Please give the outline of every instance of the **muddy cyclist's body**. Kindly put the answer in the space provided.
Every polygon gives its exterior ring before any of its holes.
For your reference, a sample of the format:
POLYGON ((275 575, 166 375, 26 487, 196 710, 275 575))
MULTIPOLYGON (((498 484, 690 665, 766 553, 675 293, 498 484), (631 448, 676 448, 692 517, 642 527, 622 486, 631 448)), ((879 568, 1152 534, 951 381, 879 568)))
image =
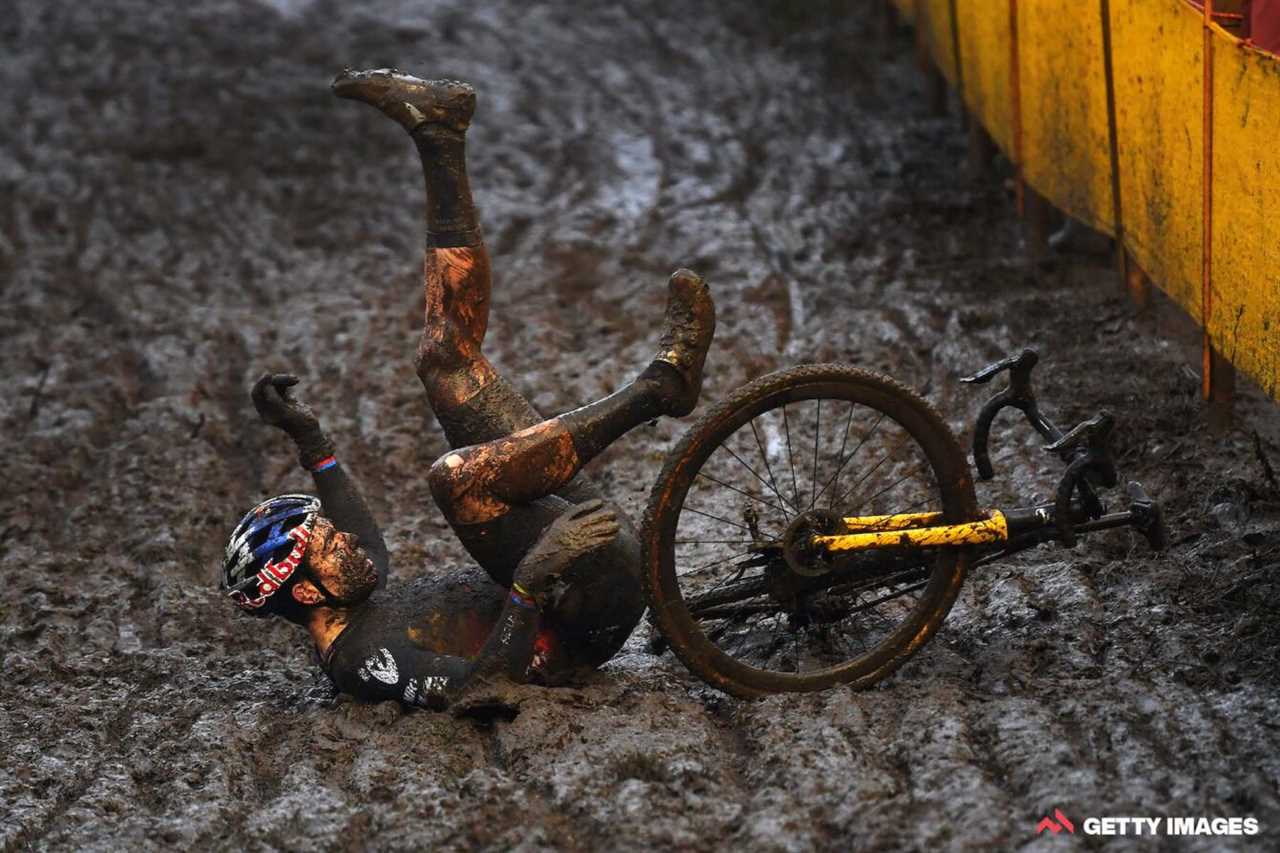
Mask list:
POLYGON ((319 497, 288 495, 265 501, 243 518, 228 546, 222 583, 236 603, 249 613, 279 615, 307 628, 326 668, 340 689, 361 698, 440 707, 489 674, 554 683, 581 667, 595 667, 617 652, 643 613, 638 540, 629 522, 579 470, 627 430, 661 415, 682 416, 693 409, 700 391, 702 367, 714 328, 714 308, 704 282, 681 269, 670 279, 666 324, 658 354, 636 379, 609 397, 547 420, 498 373, 481 352, 489 306, 489 262, 467 180, 464 136, 476 103, 471 87, 451 81, 422 81, 391 70, 342 73, 334 83, 336 94, 370 103, 409 130, 420 154, 428 191, 424 276, 427 315, 415 365, 451 448, 427 473, 432 494, 454 531, 485 572, 434 573, 396 588, 386 588, 389 555, 375 521, 310 409, 290 395, 295 376, 262 376, 252 394, 261 419, 286 431, 298 446, 300 461, 312 474, 319 497))

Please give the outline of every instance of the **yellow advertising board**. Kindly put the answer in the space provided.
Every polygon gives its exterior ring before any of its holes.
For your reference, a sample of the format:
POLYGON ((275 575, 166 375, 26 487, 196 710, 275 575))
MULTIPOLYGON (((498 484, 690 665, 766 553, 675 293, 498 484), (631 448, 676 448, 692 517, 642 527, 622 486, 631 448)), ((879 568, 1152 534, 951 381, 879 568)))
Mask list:
POLYGON ((1011 29, 1007 0, 956 0, 957 30, 963 74, 963 97, 970 112, 978 118, 999 147, 1011 158, 1014 154, 1011 79, 1011 29))
POLYGON ((1078 0, 1036 0, 1018 3, 1018 50, 1022 131, 1023 176, 1029 185, 1066 213, 1100 231, 1114 234, 1109 124, 1107 115, 1105 62, 1099 5, 1078 0))
POLYGON ((1277 397, 1280 387, 1280 57, 1239 46, 1233 37, 1216 31, 1213 54, 1212 285, 1208 328, 1215 348, 1238 368, 1252 375, 1272 397, 1277 397))
POLYGON ((916 25, 937 66, 952 86, 958 86, 959 78, 953 44, 951 6, 951 0, 917 0, 916 9, 916 25))
POLYGON ((1125 247, 1155 284, 1205 325, 1216 350, 1280 400, 1280 57, 1252 49, 1216 26, 1212 28, 1212 88, 1205 100, 1204 13, 1184 0, 1015 0, 1016 28, 1008 0, 908 0, 922 41, 947 79, 960 88, 966 106, 1011 158, 1021 151, 1021 172, 1028 184, 1064 212, 1107 234, 1121 233, 1125 247), (1205 146, 1206 107, 1211 107, 1210 301, 1203 305, 1205 146), (1108 77, 1106 43, 1110 37, 1110 84, 1114 102, 1114 136, 1107 105, 1108 77), (1018 92, 1021 133, 1014 125, 1014 89, 1018 92))
POLYGON ((1153 281, 1198 319, 1201 289, 1203 128, 1202 111, 1202 18, 1182 0, 1117 0, 1110 4, 1120 192, 1125 245, 1153 281))

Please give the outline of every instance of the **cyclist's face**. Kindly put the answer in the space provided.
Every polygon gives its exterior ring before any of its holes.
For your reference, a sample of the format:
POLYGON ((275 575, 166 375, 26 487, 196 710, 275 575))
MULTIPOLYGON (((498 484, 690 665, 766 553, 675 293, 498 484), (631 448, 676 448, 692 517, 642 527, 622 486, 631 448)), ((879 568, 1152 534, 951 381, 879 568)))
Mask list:
POLYGON ((376 569, 363 550, 358 547, 358 539, 355 535, 336 530, 331 522, 322 516, 317 519, 308 546, 306 557, 306 568, 340 604, 355 604, 366 599, 375 588, 378 579, 376 569))

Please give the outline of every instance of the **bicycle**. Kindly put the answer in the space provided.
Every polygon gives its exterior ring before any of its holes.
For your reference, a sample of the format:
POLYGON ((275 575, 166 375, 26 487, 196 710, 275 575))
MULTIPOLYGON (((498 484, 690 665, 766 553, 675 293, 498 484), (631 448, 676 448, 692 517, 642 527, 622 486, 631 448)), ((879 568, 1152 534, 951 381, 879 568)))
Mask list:
POLYGON ((1108 513, 1098 491, 1119 482, 1108 444, 1115 420, 1105 411, 1064 433, 1042 414, 1030 383, 1037 351, 1028 348, 961 381, 981 385, 1008 371, 1010 385, 987 401, 976 420, 972 449, 978 474, 984 481, 995 476, 987 448, 994 419, 1006 406, 1018 409, 1066 466, 1053 501, 1011 510, 979 509, 967 459, 951 430, 927 401, 887 376, 842 364, 803 365, 768 374, 741 387, 692 425, 671 451, 651 492, 643 524, 645 585, 657 652, 667 645, 697 676, 726 693, 749 698, 780 692, 820 690, 840 683, 866 688, 888 676, 931 639, 948 614, 969 570, 1049 540, 1072 546, 1080 534, 1126 526, 1136 529, 1156 551, 1166 547, 1168 536, 1159 507, 1136 482, 1127 484, 1128 509, 1108 513))

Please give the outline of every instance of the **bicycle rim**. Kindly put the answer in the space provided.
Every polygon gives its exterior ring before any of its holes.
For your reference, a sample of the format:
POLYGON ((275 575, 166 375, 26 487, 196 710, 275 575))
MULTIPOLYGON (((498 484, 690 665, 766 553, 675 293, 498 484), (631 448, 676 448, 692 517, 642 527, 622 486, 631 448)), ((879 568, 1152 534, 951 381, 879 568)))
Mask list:
POLYGON ((969 561, 967 549, 953 548, 911 552, 862 552, 838 562, 796 554, 798 519, 820 509, 838 517, 938 511, 948 523, 974 519, 977 511, 966 459, 950 431, 927 403, 889 378, 844 365, 809 365, 776 372, 744 386, 694 424, 671 452, 651 494, 645 518, 645 584, 654 621, 682 661, 712 685, 739 696, 822 689, 843 682, 866 687, 890 673, 930 639, 954 602, 969 561))

